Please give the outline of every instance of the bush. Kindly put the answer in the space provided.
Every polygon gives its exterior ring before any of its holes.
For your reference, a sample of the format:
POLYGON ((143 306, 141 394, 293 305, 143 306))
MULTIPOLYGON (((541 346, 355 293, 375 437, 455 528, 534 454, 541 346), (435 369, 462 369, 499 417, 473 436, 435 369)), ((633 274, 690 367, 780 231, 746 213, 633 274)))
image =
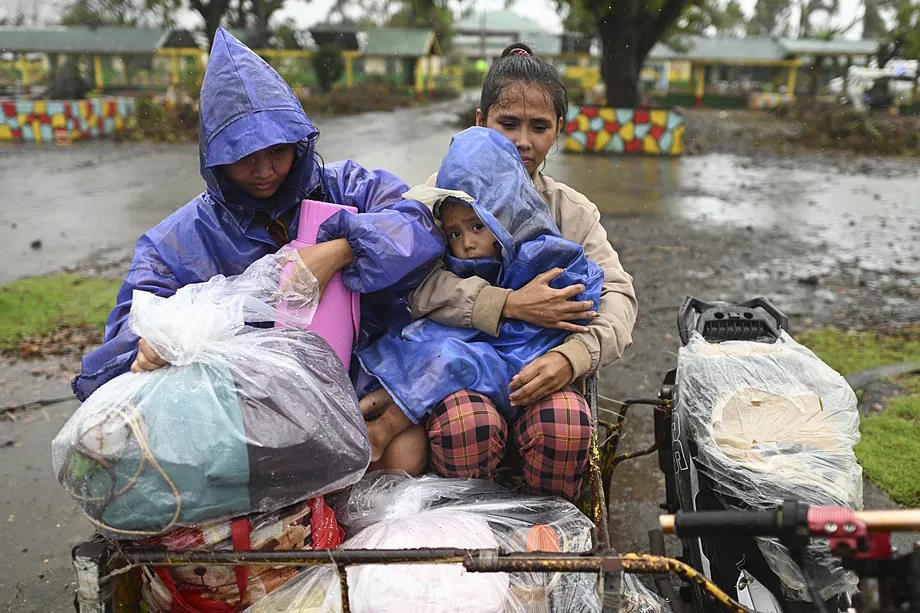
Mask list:
POLYGON ((82 74, 76 62, 73 58, 68 58, 60 64, 60 65, 54 76, 48 95, 51 99, 80 99, 93 89, 89 81, 82 74))
POLYGON ((368 112, 390 111, 397 108, 412 106, 421 102, 446 98, 454 98, 456 94, 455 90, 436 89, 418 96, 412 87, 378 80, 369 80, 357 84, 351 88, 342 88, 326 93, 319 93, 299 99, 308 115, 345 115, 368 112))
POLYGON ((141 96, 136 99, 136 118, 132 129, 128 132, 127 137, 136 140, 147 139, 162 142, 176 142, 197 139, 198 117, 198 111, 195 105, 189 102, 180 102, 174 105, 164 107, 161 103, 149 96, 141 96))
POLYGON ((311 58, 318 83, 323 92, 328 92, 332 89, 332 85, 340 79, 344 73, 345 67, 345 60, 342 51, 339 47, 331 45, 324 45, 318 49, 311 58))

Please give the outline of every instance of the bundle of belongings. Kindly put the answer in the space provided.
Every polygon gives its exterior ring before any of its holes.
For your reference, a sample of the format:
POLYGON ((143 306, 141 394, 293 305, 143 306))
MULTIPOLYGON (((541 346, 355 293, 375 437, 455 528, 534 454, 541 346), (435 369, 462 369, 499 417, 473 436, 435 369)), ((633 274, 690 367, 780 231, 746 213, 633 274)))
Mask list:
MULTIPOLYGON (((517 495, 490 481, 470 479, 448 479, 432 476, 412 478, 405 474, 376 472, 365 476, 336 507, 336 514, 350 536, 340 547, 348 549, 393 549, 427 547, 497 549, 503 552, 543 551, 554 552, 584 552, 590 550, 592 523, 573 504, 558 498, 517 495)), ((379 564, 347 567, 350 608, 356 612, 485 612, 588 612, 601 610, 597 573, 484 573, 466 572, 461 564, 379 564)), ((341 611, 340 581, 335 567, 321 566, 305 569, 286 585, 253 604, 249 611, 256 613, 287 611, 333 613, 341 611)), ((630 575, 625 575, 620 609, 631 613, 665 611, 667 605, 630 575)))
MULTIPOLYGON (((813 505, 832 505, 860 509, 862 505, 862 472, 852 449, 859 440, 859 419, 856 397, 845 379, 784 332, 774 344, 740 341, 709 344, 697 332, 679 352, 677 381, 681 403, 687 404, 691 437, 698 445, 697 465, 706 475, 727 506, 744 509, 771 509, 792 498, 813 505)), ((804 554, 809 577, 824 599, 856 591, 857 578, 829 554, 826 544, 813 540, 804 554)), ((803 602, 810 599, 803 575, 786 548, 774 539, 758 539, 758 546, 789 597, 803 602)))
MULTIPOLYGON (((283 303, 302 310, 316 307, 318 283, 293 250, 286 249, 261 259, 237 277, 218 276, 205 283, 186 286, 167 299, 135 290, 130 318, 131 331, 145 339, 170 366, 148 373, 126 373, 109 381, 80 406, 52 443, 53 466, 57 477, 102 534, 117 539, 139 539, 168 548, 295 549, 336 546, 344 538, 322 496, 356 483, 369 465, 370 453, 363 417, 347 374, 326 341, 310 331, 267 327, 287 317, 276 307, 283 303), (293 260, 297 272, 281 287, 282 268, 293 260)), ((237 610, 289 577, 276 569, 249 572, 242 568, 230 581, 219 568, 148 569, 146 589, 153 610, 237 610), (212 604, 211 608, 192 607, 191 602, 212 604)))

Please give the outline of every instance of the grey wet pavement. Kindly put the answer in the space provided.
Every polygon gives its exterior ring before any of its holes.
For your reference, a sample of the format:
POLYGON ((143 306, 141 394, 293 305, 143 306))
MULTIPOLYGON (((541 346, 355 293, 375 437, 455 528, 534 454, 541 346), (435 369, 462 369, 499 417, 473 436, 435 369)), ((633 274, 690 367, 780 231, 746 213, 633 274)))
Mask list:
MULTIPOLYGON (((676 310, 687 293, 706 299, 742 300, 757 295, 767 295, 789 314, 794 333, 819 324, 861 328, 882 324, 920 321, 920 203, 920 174, 916 162, 859 158, 851 166, 805 156, 740 156, 715 153, 678 159, 578 156, 555 152, 546 163, 548 174, 577 188, 598 204, 604 225, 627 270, 634 275, 641 308, 633 344, 621 361, 601 371, 601 393, 612 398, 654 396, 665 372, 677 362, 676 310)), ((0 282, 76 266, 93 273, 98 262, 107 262, 112 274, 120 277, 138 235, 193 197, 201 189, 196 146, 101 142, 65 147, 0 147, 0 282), (35 239, 43 241, 40 250, 29 247, 35 239)), ((72 544, 92 531, 55 481, 50 464, 50 441, 77 404, 71 401, 0 422, 0 472, 3 476, 4 529, 0 541, 0 611, 68 611, 72 596, 69 555, 72 544)), ((443 104, 425 108, 317 121, 321 134, 318 149, 327 162, 350 157, 369 167, 384 167, 411 184, 423 181, 437 166, 454 131, 454 106, 443 104)), ((620 465, 612 487, 611 528, 619 549, 647 549, 646 531, 655 525, 663 484, 653 457, 620 465)), ((79 365, 63 358, 41 362, 0 363, 0 406, 68 394, 68 377, 79 365)), ((642 447, 651 442, 651 418, 647 409, 633 411, 620 450, 642 447)), ((873 505, 888 503, 873 492, 873 505)))
MULTIPOLYGON (((40 409, 16 414, 14 420, 0 419, 0 486, 3 490, 0 542, 0 611, 25 611, 62 612, 73 609, 74 574, 70 562, 70 549, 91 534, 92 528, 76 504, 57 483, 51 467, 50 442, 79 404, 73 399, 40 409)), ((70 395, 69 376, 74 364, 62 359, 54 358, 40 362, 0 360, 0 387, 3 391, 1 405, 5 407, 38 398, 56 398, 70 395)))

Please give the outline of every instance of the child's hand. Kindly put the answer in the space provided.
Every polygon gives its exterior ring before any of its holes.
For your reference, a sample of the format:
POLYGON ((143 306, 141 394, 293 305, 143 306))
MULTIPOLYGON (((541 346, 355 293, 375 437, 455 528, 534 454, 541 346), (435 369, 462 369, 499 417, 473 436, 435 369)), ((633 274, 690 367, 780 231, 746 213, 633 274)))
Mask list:
POLYGON ((584 285, 576 284, 560 289, 551 288, 549 283, 564 271, 560 268, 555 268, 537 276, 523 287, 510 293, 507 298, 502 313, 503 317, 522 320, 541 327, 565 330, 571 333, 586 332, 588 328, 571 322, 582 320, 590 320, 597 316, 593 301, 575 301, 571 299, 586 290, 584 285))
POLYGON ((512 406, 518 406, 527 407, 564 388, 571 380, 573 376, 573 370, 570 362, 564 355, 558 352, 550 351, 527 365, 512 379, 509 386, 512 391, 510 398, 512 406))
POLYGON ((154 349, 149 345, 145 339, 141 338, 138 343, 138 353, 136 359, 132 364, 130 370, 135 373, 153 371, 169 364, 160 357, 154 349))

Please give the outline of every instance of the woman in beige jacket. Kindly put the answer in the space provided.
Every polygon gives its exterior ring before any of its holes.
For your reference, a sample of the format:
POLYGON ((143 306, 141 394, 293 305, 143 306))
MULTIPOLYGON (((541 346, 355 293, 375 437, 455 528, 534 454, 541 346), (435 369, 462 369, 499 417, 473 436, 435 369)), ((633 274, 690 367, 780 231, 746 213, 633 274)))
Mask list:
POLYGON ((452 394, 434 409, 427 423, 431 464, 444 476, 489 478, 504 456, 510 431, 510 446, 523 457, 525 479, 531 491, 575 498, 586 470, 593 422, 584 399, 568 386, 576 380, 621 357, 630 340, 638 308, 630 276, 623 269, 602 225, 597 207, 583 195, 541 173, 538 169, 561 131, 567 111, 566 92, 554 67, 534 56, 528 47, 518 43, 505 50, 501 59, 493 63, 485 79, 476 124, 500 131, 515 144, 538 192, 545 201, 564 238, 582 245, 588 258, 598 264, 606 274, 598 312, 589 311, 592 303, 569 300, 585 289, 579 285, 555 290, 549 283, 560 271, 547 271, 522 288, 514 291, 492 286, 478 277, 460 278, 439 266, 409 297, 414 318, 426 317, 449 325, 475 328, 496 336, 503 319, 519 319, 545 327, 555 327, 571 332, 565 342, 523 368, 511 383, 511 403, 527 408, 514 424, 507 424, 489 399, 468 391, 452 394), (587 327, 574 323, 590 319, 587 327))

